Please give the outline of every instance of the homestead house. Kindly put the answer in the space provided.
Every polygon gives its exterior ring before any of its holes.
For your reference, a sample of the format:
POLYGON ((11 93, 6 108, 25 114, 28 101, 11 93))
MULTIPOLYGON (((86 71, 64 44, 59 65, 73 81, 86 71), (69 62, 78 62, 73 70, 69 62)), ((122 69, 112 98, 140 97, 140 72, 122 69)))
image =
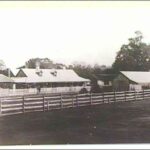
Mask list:
POLYGON ((150 88, 150 72, 142 71, 120 71, 120 72, 117 76, 113 81, 113 86, 114 90, 118 91, 133 90, 138 90, 150 88))
POLYGON ((82 89, 81 88, 87 87, 87 85, 90 81, 89 79, 85 79, 81 77, 78 76, 73 70, 69 69, 41 69, 37 67, 36 69, 23 68, 19 70, 15 77, 12 78, 10 78, 14 80, 16 89, 32 89, 39 87, 43 90, 43 89, 48 90, 48 88, 52 90, 52 92, 78 91, 82 89))

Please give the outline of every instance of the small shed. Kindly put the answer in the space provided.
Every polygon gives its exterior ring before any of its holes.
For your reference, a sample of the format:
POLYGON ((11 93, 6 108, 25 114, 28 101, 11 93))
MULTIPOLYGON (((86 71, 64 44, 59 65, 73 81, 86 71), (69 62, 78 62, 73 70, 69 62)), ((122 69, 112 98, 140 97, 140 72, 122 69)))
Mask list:
POLYGON ((120 71, 120 72, 117 77, 113 80, 113 86, 114 90, 120 91, 129 90, 139 90, 143 89, 150 88, 150 72, 142 71, 120 71))

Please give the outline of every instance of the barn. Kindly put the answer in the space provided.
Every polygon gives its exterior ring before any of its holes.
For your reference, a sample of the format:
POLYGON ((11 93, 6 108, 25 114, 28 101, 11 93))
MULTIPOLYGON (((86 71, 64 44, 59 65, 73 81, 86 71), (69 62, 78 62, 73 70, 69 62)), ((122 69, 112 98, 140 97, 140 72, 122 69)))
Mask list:
POLYGON ((113 81, 113 86, 114 90, 118 91, 131 90, 137 90, 146 89, 150 88, 150 72, 142 71, 120 71, 120 72, 113 81))
POLYGON ((86 87, 87 84, 89 84, 90 80, 78 76, 73 70, 69 69, 41 69, 37 68, 35 69, 23 68, 25 69, 20 69, 15 77, 12 78, 14 81, 16 85, 16 89, 36 88, 39 87, 44 89, 45 88, 50 88, 56 91, 56 90, 62 92, 60 89, 66 90, 67 92, 68 88, 70 89, 74 89, 81 88, 79 89, 86 87))

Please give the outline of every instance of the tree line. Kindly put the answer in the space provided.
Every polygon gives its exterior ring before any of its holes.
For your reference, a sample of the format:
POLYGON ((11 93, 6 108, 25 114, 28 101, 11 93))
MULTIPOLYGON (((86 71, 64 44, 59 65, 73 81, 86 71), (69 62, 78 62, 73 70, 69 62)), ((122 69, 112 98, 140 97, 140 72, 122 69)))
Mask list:
POLYGON ((57 63, 53 63, 53 61, 48 58, 33 58, 27 61, 23 67, 30 68, 34 68, 36 67, 36 63, 37 61, 40 62, 40 67, 44 69, 49 68, 53 68, 62 69, 63 67, 68 68, 74 69, 78 74, 86 78, 93 78, 93 75, 103 73, 111 74, 113 73, 117 73, 120 71, 149 71, 150 69, 150 44, 145 44, 147 43, 143 42, 143 35, 140 31, 136 31, 135 34, 135 36, 128 39, 128 43, 127 44, 123 44, 118 52, 117 52, 114 63, 113 62, 112 66, 108 67, 104 65, 94 64, 96 65, 92 66, 89 64, 86 65, 79 62, 71 65, 67 66, 64 64, 57 63))

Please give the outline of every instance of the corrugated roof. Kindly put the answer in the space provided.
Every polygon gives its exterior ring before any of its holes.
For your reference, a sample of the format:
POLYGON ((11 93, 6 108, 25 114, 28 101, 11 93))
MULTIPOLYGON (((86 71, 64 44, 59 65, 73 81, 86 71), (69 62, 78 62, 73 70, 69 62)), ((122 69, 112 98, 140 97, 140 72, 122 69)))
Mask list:
POLYGON ((0 74, 0 83, 10 83, 14 82, 12 79, 2 74, 0 74))
POLYGON ((26 77, 12 77, 11 79, 16 83, 26 83, 26 77))
POLYGON ((141 83, 145 84, 146 83, 150 83, 150 72, 146 72, 145 70, 145 72, 139 71, 122 71, 120 72, 128 78, 128 79, 137 83, 141 83))
POLYGON ((95 76, 97 80, 106 81, 112 81, 116 76, 116 74, 96 74, 95 76))
POLYGON ((26 75, 28 77, 17 77, 11 78, 16 82, 20 83, 21 82, 30 83, 34 83, 39 82, 37 83, 44 82, 83 82, 90 81, 90 80, 80 77, 72 70, 70 69, 40 69, 42 75, 41 76, 37 74, 37 70, 35 69, 21 69, 26 75))

